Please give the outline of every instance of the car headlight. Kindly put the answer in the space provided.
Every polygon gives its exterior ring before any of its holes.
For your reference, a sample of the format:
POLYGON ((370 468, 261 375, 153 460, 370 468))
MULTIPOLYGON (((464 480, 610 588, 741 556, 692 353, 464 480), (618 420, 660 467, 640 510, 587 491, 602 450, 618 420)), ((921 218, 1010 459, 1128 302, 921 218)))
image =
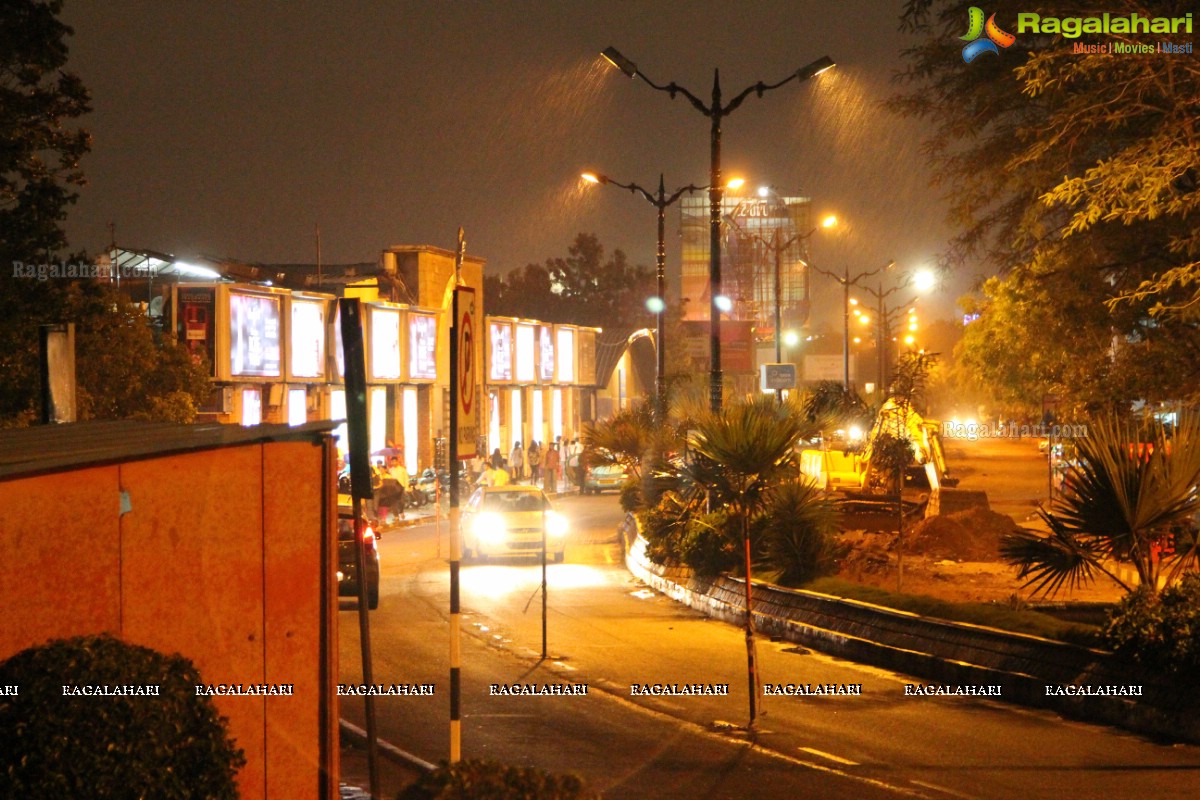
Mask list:
POLYGON ((506 535, 506 527, 503 519, 499 514, 492 512, 486 512, 478 515, 472 523, 472 533, 478 541, 495 544, 503 541, 506 535))
POLYGON ((568 528, 568 523, 566 517, 555 511, 547 511, 545 517, 546 530, 548 535, 556 537, 562 537, 566 535, 568 528))

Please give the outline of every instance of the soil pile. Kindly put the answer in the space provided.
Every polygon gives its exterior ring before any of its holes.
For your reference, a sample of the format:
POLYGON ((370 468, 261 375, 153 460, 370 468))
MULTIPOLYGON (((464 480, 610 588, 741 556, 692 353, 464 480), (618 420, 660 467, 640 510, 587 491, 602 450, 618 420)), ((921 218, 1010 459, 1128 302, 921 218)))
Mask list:
POLYGON ((999 561, 999 545, 1002 535, 1020 528, 1009 516, 981 508, 974 508, 965 511, 927 518, 916 524, 906 536, 905 550, 909 553, 919 554, 935 560, 976 561, 999 561))

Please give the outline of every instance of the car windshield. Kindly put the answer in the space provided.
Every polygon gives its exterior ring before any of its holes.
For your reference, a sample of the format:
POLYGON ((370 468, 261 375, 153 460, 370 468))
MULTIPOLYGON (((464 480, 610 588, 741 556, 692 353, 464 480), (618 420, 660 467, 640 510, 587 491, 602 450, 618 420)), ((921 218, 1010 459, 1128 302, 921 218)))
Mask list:
POLYGON ((545 504, 544 498, 539 494, 531 492, 491 492, 484 496, 482 506, 484 510, 502 513, 511 512, 534 512, 541 511, 545 504))

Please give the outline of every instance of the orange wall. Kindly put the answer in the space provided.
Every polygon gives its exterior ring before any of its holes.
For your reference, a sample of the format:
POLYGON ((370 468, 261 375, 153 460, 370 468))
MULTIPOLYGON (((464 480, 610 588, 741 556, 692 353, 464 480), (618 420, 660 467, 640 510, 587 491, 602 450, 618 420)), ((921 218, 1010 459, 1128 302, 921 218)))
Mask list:
POLYGON ((323 552, 337 545, 322 539, 325 499, 322 446, 304 441, 241 445, 0 483, 0 542, 7 561, 0 573, 0 658, 53 638, 107 632, 166 653, 179 652, 194 661, 206 683, 294 683, 293 697, 213 697, 248 760, 238 777, 243 798, 316 798, 319 790, 319 720, 322 692, 331 703, 332 687, 320 683, 322 610, 333 596, 322 583, 323 552), (130 512, 119 515, 121 491, 128 493, 130 512))

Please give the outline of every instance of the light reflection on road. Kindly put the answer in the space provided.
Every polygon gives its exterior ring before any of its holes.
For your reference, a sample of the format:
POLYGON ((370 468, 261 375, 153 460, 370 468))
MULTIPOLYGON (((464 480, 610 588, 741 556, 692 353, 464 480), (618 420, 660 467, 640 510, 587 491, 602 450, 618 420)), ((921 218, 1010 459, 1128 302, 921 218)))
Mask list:
MULTIPOLYGON (((499 599, 518 592, 526 592, 541 583, 541 566, 484 565, 466 568, 462 574, 462 586, 467 593, 491 599, 499 599)), ((548 589, 561 590, 584 589, 605 585, 609 582, 605 571, 590 566, 578 564, 551 564, 547 571, 548 589)))

